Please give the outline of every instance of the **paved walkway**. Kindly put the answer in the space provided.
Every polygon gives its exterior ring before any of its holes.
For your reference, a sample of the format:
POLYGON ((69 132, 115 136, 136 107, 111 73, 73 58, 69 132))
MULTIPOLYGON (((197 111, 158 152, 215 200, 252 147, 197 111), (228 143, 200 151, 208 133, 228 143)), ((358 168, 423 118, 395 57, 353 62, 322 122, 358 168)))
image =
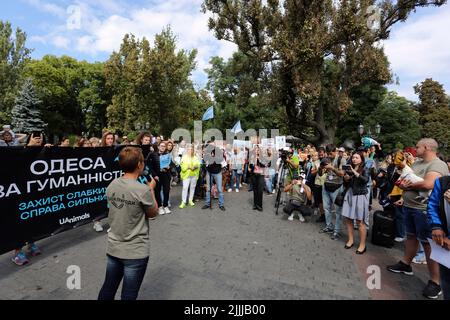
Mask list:
MULTIPOLYGON (((196 208, 174 209, 174 214, 161 216, 151 223, 151 255, 149 265, 140 294, 139 299, 174 299, 179 300, 196 299, 274 299, 278 300, 299 299, 423 299, 421 292, 428 279, 426 265, 414 266, 415 276, 411 277, 389 273, 384 266, 397 262, 402 254, 402 244, 390 250, 369 244, 367 254, 358 257, 353 250, 344 250, 345 238, 333 242, 328 236, 317 233, 323 225, 312 222, 300 223, 297 219, 290 223, 283 214, 276 216, 273 207, 275 196, 264 196, 264 212, 252 211, 252 192, 225 193, 226 213, 217 209, 217 201, 213 211, 199 209, 204 203, 197 203, 196 208), (366 285, 367 269, 371 265, 378 265, 381 271, 381 289, 369 290, 366 285)), ((95 233, 90 224, 39 242, 43 255, 33 259, 30 265, 23 267, 13 265, 10 254, 0 256, 0 299, 96 299, 104 278, 106 263, 106 233, 95 233), (65 284, 69 275, 65 272, 71 264, 81 267, 81 290, 69 290, 65 284)), ((172 204, 179 204, 181 188, 177 187, 173 189, 172 204)))

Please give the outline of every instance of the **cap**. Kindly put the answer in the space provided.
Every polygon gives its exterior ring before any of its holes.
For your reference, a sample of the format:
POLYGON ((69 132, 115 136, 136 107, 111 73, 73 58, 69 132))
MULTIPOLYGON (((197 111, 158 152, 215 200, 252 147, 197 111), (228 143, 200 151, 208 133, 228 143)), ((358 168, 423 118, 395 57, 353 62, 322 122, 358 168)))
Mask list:
POLYGON ((345 148, 341 147, 337 149, 339 153, 340 152, 345 152, 345 148))
POLYGON ((3 130, 10 130, 11 128, 11 126, 9 125, 3 125, 3 130))

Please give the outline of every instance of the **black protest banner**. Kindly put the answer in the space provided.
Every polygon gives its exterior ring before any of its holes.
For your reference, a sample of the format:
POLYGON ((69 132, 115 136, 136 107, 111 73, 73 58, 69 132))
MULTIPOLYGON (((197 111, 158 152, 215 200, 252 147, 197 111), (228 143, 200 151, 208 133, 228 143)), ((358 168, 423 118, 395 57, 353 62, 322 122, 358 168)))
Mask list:
POLYGON ((96 219, 106 217, 107 213, 106 188, 114 179, 122 176, 118 164, 118 155, 121 148, 40 148, 10 147, 12 148, 0 148, 0 254, 16 248, 22 247, 26 242, 39 240, 75 227, 91 222, 96 219))

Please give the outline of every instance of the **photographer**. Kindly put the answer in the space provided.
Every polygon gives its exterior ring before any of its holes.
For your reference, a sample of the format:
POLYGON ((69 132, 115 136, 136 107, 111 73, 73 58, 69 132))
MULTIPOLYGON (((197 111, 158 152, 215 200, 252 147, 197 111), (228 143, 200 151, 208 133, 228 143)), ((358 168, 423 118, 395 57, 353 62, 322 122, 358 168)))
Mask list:
POLYGON ((287 170, 287 172, 286 177, 279 177, 279 179, 285 179, 285 185, 290 184, 294 177, 294 176, 298 176, 300 164, 300 161, 298 156, 294 155, 290 148, 285 148, 280 150, 279 149, 280 155, 280 160, 281 160, 279 170, 284 165, 287 170))
POLYGON ((290 184, 286 185, 284 191, 290 194, 288 203, 283 210, 285 213, 290 215, 288 218, 289 222, 294 220, 294 215, 293 211, 299 211, 299 219, 301 223, 305 222, 304 216, 311 216, 313 211, 311 207, 307 206, 307 202, 312 200, 312 193, 310 188, 306 185, 305 174, 302 172, 298 177, 294 177, 290 184))
POLYGON ((108 187, 106 192, 109 210, 108 218, 111 229, 108 234, 107 257, 108 261, 105 280, 98 297, 99 300, 113 300, 123 278, 123 284, 121 298, 125 300, 136 300, 143 279, 146 271, 149 258, 150 241, 149 234, 149 224, 148 219, 156 217, 158 213, 154 192, 155 184, 154 180, 146 185, 141 184, 137 180, 144 170, 144 158, 140 148, 126 147, 119 153, 119 164, 125 175, 114 180, 108 187))
POLYGON ((323 203, 325 214, 326 227, 319 232, 322 233, 332 234, 330 239, 335 240, 341 238, 340 230, 341 232, 342 207, 335 205, 336 219, 335 226, 332 222, 332 208, 334 205, 337 197, 342 191, 344 171, 342 170, 342 166, 346 164, 346 160, 344 158, 337 155, 337 148, 333 145, 328 145, 327 150, 329 157, 321 161, 322 169, 326 169, 326 179, 324 185, 323 192, 322 190, 323 203))
POLYGON ((342 210, 342 214, 345 218, 345 223, 347 227, 348 235, 348 241, 344 248, 348 249, 352 248, 354 244, 353 227, 353 220, 357 221, 359 227, 360 241, 359 247, 356 253, 360 255, 366 253, 366 244, 367 230, 364 222, 369 213, 369 191, 367 188, 367 183, 369 179, 369 174, 367 169, 365 169, 365 159, 362 152, 357 152, 352 157, 352 165, 346 165, 343 167, 345 172, 344 179, 348 187, 345 196, 342 210))

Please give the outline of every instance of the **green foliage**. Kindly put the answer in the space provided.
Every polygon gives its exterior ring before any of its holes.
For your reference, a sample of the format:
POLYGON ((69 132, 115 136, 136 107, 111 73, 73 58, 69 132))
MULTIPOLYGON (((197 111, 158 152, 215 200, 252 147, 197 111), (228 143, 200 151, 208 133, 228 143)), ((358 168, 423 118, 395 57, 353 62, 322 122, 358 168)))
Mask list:
POLYGON ((226 62, 220 57, 213 57, 210 62, 211 68, 207 69, 208 79, 207 89, 213 93, 217 112, 214 124, 217 128, 231 129, 238 119, 241 123, 244 130, 250 129, 266 129, 279 128, 281 124, 285 123, 281 106, 277 105, 270 91, 266 90, 264 78, 255 77, 254 69, 258 67, 254 65, 252 60, 241 52, 237 52, 226 62))
POLYGON ((14 105, 16 94, 18 93, 20 86, 20 79, 21 73, 30 56, 31 50, 25 47, 26 35, 21 29, 17 28, 14 34, 10 22, 4 22, 0 20, 0 123, 10 123, 11 119, 11 115, 10 112, 14 105))
POLYGON ((195 67, 196 50, 189 52, 182 50, 176 51, 176 39, 169 27, 156 36, 153 49, 147 39, 139 40, 132 35, 125 35, 119 52, 114 52, 106 64, 105 69, 108 89, 113 92, 112 103, 107 107, 108 127, 117 132, 130 132, 134 130, 137 123, 151 122, 151 132, 167 136, 175 129, 181 125, 190 122, 206 102, 203 95, 196 92, 189 78, 195 67))
POLYGON ((37 97, 34 86, 31 79, 26 79, 15 101, 15 105, 12 110, 12 123, 13 127, 18 128, 19 132, 31 133, 36 131, 41 132, 45 129, 46 125, 42 120, 41 115, 39 108, 41 101, 37 97))
POLYGON ((403 147, 414 146, 421 136, 421 129, 418 123, 419 115, 414 109, 412 102, 403 97, 399 97, 395 92, 389 92, 385 97, 381 104, 377 107, 371 115, 366 116, 363 122, 366 128, 375 128, 376 124, 382 125, 382 129, 381 134, 377 137, 377 141, 380 142, 385 150, 390 151, 401 146, 403 147))
POLYGON ((316 1, 304 0, 267 1, 255 0, 238 0, 232 1, 204 0, 203 10, 212 14, 209 20, 209 28, 214 31, 216 37, 235 43, 241 51, 251 59, 255 74, 262 76, 269 74, 271 91, 277 101, 285 110, 290 131, 304 139, 316 144, 333 142, 337 128, 342 118, 353 103, 350 92, 356 87, 372 82, 384 85, 391 80, 387 59, 383 51, 376 46, 377 41, 388 39, 391 27, 397 22, 406 20, 409 14, 417 8, 432 5, 440 6, 446 2, 441 0, 428 1, 424 0, 406 1, 383 0, 376 3, 382 7, 381 27, 377 30, 369 30, 367 11, 376 1, 364 0, 345 0, 336 5, 333 0, 316 1))
POLYGON ((450 114, 449 99, 440 83, 431 79, 427 79, 414 87, 416 94, 418 94, 420 102, 417 106, 417 109, 420 114, 420 120, 423 130, 423 137, 434 138, 439 144, 441 152, 447 155, 450 155, 450 114))
POLYGON ((383 87, 373 86, 364 86, 353 92, 355 103, 350 109, 343 122, 342 126, 338 132, 339 136, 339 144, 348 139, 355 141, 358 146, 361 138, 357 130, 359 125, 363 124, 367 131, 371 131, 375 135, 374 129, 377 124, 381 124, 381 133, 375 139, 382 144, 383 149, 390 152, 396 148, 403 148, 409 146, 415 146, 421 135, 421 129, 418 123, 419 114, 414 110, 412 102, 403 97, 398 96, 395 92, 387 92, 383 87))
POLYGON ((105 109, 110 100, 105 89, 105 80, 103 72, 103 64, 99 63, 92 64, 85 62, 80 62, 68 56, 58 57, 48 55, 39 60, 34 60, 28 63, 24 71, 24 75, 33 78, 38 92, 39 97, 42 101, 42 111, 44 120, 48 123, 48 133, 59 137, 72 133, 79 134, 86 132, 99 135, 106 124, 105 109))

